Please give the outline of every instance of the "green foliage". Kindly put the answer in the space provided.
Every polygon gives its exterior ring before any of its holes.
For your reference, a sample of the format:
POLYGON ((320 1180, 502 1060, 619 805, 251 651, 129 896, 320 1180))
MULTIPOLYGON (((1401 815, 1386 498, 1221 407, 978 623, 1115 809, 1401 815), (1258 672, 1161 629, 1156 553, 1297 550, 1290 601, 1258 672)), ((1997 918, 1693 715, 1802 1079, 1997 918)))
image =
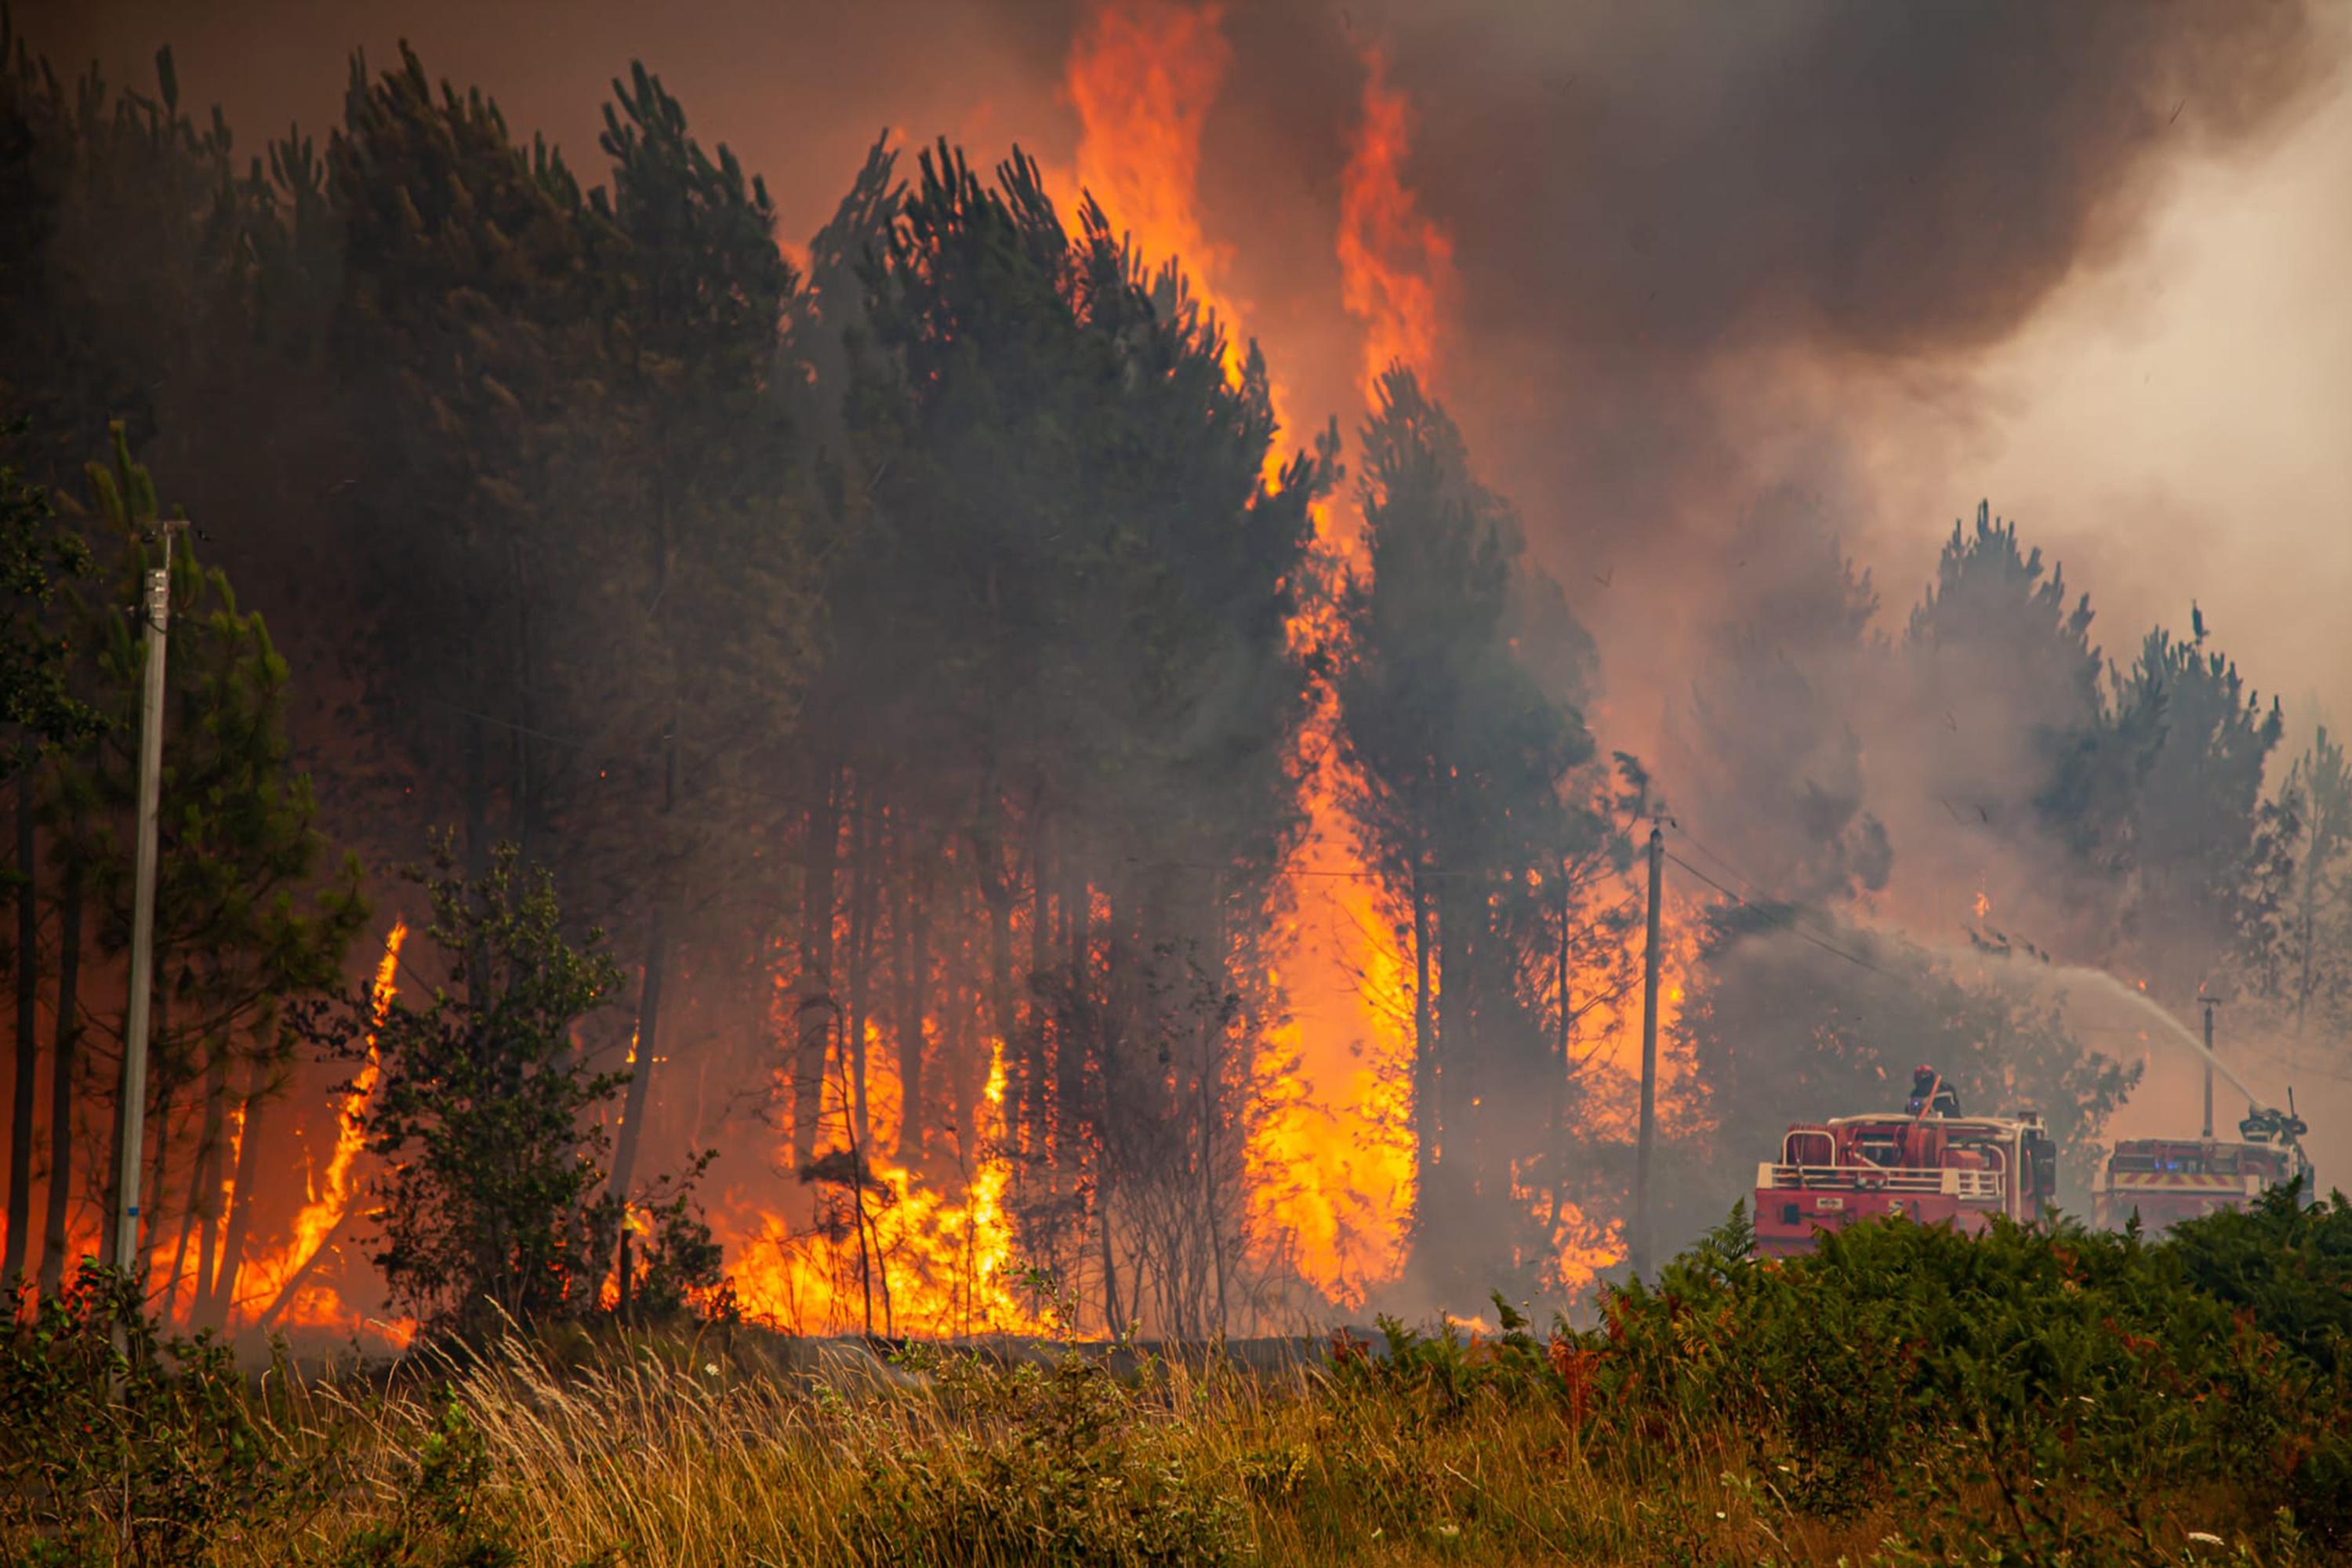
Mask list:
MULTIPOLYGON (((1592 1423, 1624 1450, 1704 1459, 1706 1434, 1727 1424, 1768 1480, 1800 1512, 1841 1516, 1891 1503, 1916 1521, 1906 1533, 1938 1553, 1986 1538, 2032 1562, 2139 1560, 2189 1529, 2228 1524, 2259 1534, 2280 1507, 2326 1540, 2341 1529, 2347 1426, 2342 1372, 2278 1336, 2297 1309, 2275 1290, 2263 1295, 2272 1321, 2200 1283, 2237 1226, 2187 1247, 2063 1226, 2039 1232, 2003 1223, 1981 1238, 1893 1221, 1828 1235, 1817 1253, 1782 1264, 1747 1258, 1744 1216, 1668 1266, 1654 1290, 1636 1285, 1608 1299, 1606 1329, 1568 1342, 1593 1359, 1592 1423), (2230 1519, 2180 1513, 2231 1497, 2230 1519)), ((2242 1222, 2253 1229, 2284 1227, 2288 1213, 2273 1205, 2242 1222)))
MULTIPOLYGON (((376 1260, 395 1297, 441 1326, 478 1331, 504 1317, 522 1323, 592 1312, 620 1225, 620 1198, 604 1190, 605 1131, 586 1120, 625 1085, 626 1074, 592 1071, 573 1047, 573 1026, 612 1000, 621 978, 594 931, 577 947, 565 936, 551 879, 524 868, 511 846, 498 847, 486 879, 460 879, 446 841, 432 866, 409 873, 425 886, 434 912, 429 933, 448 962, 453 990, 436 985, 423 1007, 393 1001, 373 1034, 382 1074, 364 1121, 370 1149, 385 1163, 376 1183, 383 1237, 376 1260)), ((330 1042, 355 1056, 365 1052, 371 1002, 357 996, 320 1029, 330 1042)))
POLYGON ((2277 939, 2263 945, 2252 975, 2260 993, 2284 1012, 2297 1037, 2314 1024, 2339 1035, 2352 1026, 2352 773, 2344 745, 2323 726, 2304 755, 2295 761, 2275 804, 2301 830, 2292 883, 2279 914, 2277 939))
POLYGON ((868 1457, 857 1511, 846 1531, 856 1561, 881 1568, 929 1568, 1013 1562, 1059 1568, 1220 1568, 1252 1557, 1244 1508, 1225 1477, 1205 1472, 1178 1453, 1150 1421, 1140 1393, 1126 1389, 1101 1366, 1072 1353, 1049 1369, 1027 1365, 999 1371, 971 1357, 950 1355, 929 1364, 942 1395, 963 1415, 939 1453, 877 1452, 868 1457))
POLYGON ((2275 698, 2267 710, 2247 689, 2233 661, 2209 647, 2200 616, 2194 637, 2177 639, 2159 627, 2149 632, 2116 694, 2116 726, 2152 737, 2127 813, 2108 830, 2129 843, 2135 915, 2128 934, 2134 956, 2152 976, 2164 976, 2176 994, 2247 943, 2265 937, 2288 891, 2294 827, 2263 795, 2264 770, 2284 728, 2275 698))
POLYGON ((1568 1386, 1542 1344, 1528 1331, 1529 1321, 1497 1291, 1490 1299, 1498 1317, 1499 1335, 1472 1339, 1450 1319, 1440 1323, 1434 1333, 1425 1334, 1386 1314, 1376 1320, 1384 1342, 1379 1354, 1342 1331, 1333 1342, 1332 1374, 1341 1387, 1402 1397, 1419 1413, 1433 1420, 1460 1420, 1482 1399, 1517 1405, 1548 1394, 1565 1394, 1568 1386))
POLYGON ((648 1239, 641 1255, 642 1264, 632 1261, 631 1317, 638 1321, 657 1323, 674 1321, 692 1313, 710 1321, 734 1321, 740 1314, 723 1268, 723 1251, 697 1205, 691 1189, 716 1152, 705 1152, 674 1180, 674 1189, 665 1197, 639 1197, 633 1205, 648 1228, 648 1239))
POLYGON ((463 1405, 445 1388, 434 1399, 431 1423, 420 1436, 417 1451, 403 1476, 387 1518, 365 1524, 345 1539, 335 1568, 514 1568, 524 1557, 505 1530, 491 1521, 481 1504, 492 1472, 488 1454, 463 1405))
POLYGON ((110 1271, 87 1264, 79 1275, 29 1311, 12 1311, 0 1334, 0 1538, 33 1542, 32 1561, 59 1563, 121 1562, 163 1565, 211 1563, 251 1531, 280 1519, 322 1488, 326 1476, 293 1464, 250 1404, 228 1348, 207 1338, 164 1338, 131 1291, 110 1271))
MULTIPOLYGON (((203 565, 185 536, 173 545, 155 937, 176 1036, 194 1044, 271 1033, 281 1000, 331 985, 367 913, 357 858, 345 856, 328 876, 329 844, 315 826, 319 807, 308 775, 295 771, 286 727, 289 672, 257 612, 242 611, 224 573, 203 565)), ((129 815, 136 800, 138 715, 145 656, 143 624, 116 607, 138 601, 141 575, 152 565, 158 514, 154 486, 117 424, 110 463, 88 467, 96 524, 120 549, 112 597, 89 605, 100 688, 110 695, 108 743, 60 784, 75 851, 91 861, 110 912, 100 932, 117 950, 127 939, 131 893, 129 815)))
POLYGON ((2172 1227, 2168 1249, 2191 1285, 2234 1309, 2250 1312, 2256 1326, 2328 1373, 2346 1364, 2352 1343, 2352 1207, 2339 1192, 2319 1205, 2310 1205, 2298 1184, 2272 1188, 2246 1210, 2217 1213, 2172 1227))

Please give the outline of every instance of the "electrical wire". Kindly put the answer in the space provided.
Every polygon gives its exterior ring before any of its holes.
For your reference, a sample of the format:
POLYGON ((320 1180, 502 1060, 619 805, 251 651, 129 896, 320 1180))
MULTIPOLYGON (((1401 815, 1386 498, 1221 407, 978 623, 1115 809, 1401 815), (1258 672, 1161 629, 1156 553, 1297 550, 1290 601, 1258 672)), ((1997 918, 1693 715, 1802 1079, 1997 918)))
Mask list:
MULTIPOLYGON (((1769 906, 1752 900, 1733 890, 1671 850, 1664 850, 1665 858, 1738 905, 1756 910, 1769 921, 1782 925, 1791 935, 1828 953, 1875 973, 1901 982, 1905 977, 1870 961, 1818 938, 1796 924, 1796 906, 1778 900, 1769 906)), ((1725 863, 1735 877, 1746 883, 1748 879, 1725 863)))

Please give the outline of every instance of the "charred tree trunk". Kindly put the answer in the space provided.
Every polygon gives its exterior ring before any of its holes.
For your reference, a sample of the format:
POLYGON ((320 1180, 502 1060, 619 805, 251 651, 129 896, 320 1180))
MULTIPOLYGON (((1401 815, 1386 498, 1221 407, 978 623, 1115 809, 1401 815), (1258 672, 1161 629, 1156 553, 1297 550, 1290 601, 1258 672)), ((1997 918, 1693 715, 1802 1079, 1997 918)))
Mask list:
POLYGON ((623 1115, 608 1189, 625 1202, 631 1194, 634 1171, 650 1098, 649 1089, 658 1043, 663 990, 670 947, 666 900, 657 898, 651 917, 630 1078, 624 1102, 623 1115))
POLYGON ((896 1024, 901 1110, 894 1157, 906 1163, 921 1149, 927 1013, 929 1000, 930 879, 928 856, 917 851, 907 856, 903 904, 903 966, 896 1024))
POLYGON ((222 1226, 222 1238, 217 1266, 210 1275, 211 1286, 200 1307, 199 1326, 226 1328, 236 1303, 236 1288, 245 1257, 257 1184, 261 1180, 259 1151, 262 1147, 258 1121, 271 1089, 264 1068, 257 1065, 242 1104, 237 1156, 229 1202, 222 1226))
POLYGON ((73 1153, 73 1121, 76 1058, 79 1039, 78 994, 82 914, 83 870, 79 859, 67 861, 60 908, 58 976, 51 1083, 49 1177, 41 1274, 42 1299, 53 1299, 61 1287, 66 1264, 73 1153))
POLYGON ((1414 1046, 1412 1068, 1412 1110, 1416 1160, 1416 1209, 1426 1209, 1432 1193, 1439 1135, 1437 1071, 1438 1037, 1433 988, 1434 932, 1430 894, 1416 865, 1410 894, 1413 919, 1416 985, 1414 1006, 1414 1046))
MULTIPOLYGON (((153 1128, 152 1165, 141 1192, 142 1222, 136 1252, 136 1277, 142 1289, 152 1274, 152 1256, 158 1237, 156 1226, 146 1222, 149 1213, 163 1210, 171 1146, 171 1122, 175 1108, 177 1084, 175 1079, 167 1079, 159 1089, 154 1111, 148 1123, 153 1128)), ((153 1032, 159 1040, 164 1033, 159 1026, 153 1032)), ((155 1011, 162 1012, 160 996, 155 1011)))
POLYGON ((464 746, 466 772, 465 795, 467 875, 469 880, 478 883, 487 874, 489 862, 489 788, 486 720, 475 715, 466 720, 464 746))
MULTIPOLYGON (((676 703, 662 733, 664 783, 661 821, 656 830, 657 851, 662 858, 654 873, 654 894, 629 1079, 625 1099, 622 1125, 608 1187, 626 1203, 632 1189, 634 1168, 650 1101, 650 1084, 656 1066, 664 983, 670 954, 668 922, 672 869, 668 832, 676 803, 679 763, 676 703)), ((661 582, 667 585, 667 524, 665 520, 661 582)), ((625 1216, 622 1231, 625 1239, 627 1228, 625 1216)))
MULTIPOLYGON (((1091 947, 1093 939, 1088 884, 1074 845, 1063 886, 1062 901, 1067 934, 1066 982, 1069 1016, 1064 1020, 1055 1046, 1055 1096, 1074 1167, 1089 1155, 1100 1163, 1103 1114, 1086 1090, 1090 1055, 1099 1052, 1105 1031, 1097 1026, 1091 947)), ((1107 1095, 1110 1080, 1105 1063, 1092 1063, 1107 1095)), ((1109 1184, 1103 1182, 1102 1195, 1107 1200, 1109 1184)))
POLYGON ((1203 1026, 1202 1058, 1199 1070, 1197 1130, 1202 1214, 1208 1227, 1218 1333, 1223 1334, 1229 1324, 1224 1244, 1219 1180, 1220 1130, 1226 1039, 1223 1010, 1220 1008, 1203 1026))
POLYGON ((1030 944, 1027 996, 1027 1026, 1023 1034, 1024 1114, 1032 1130, 1032 1145, 1041 1152, 1048 1166, 1052 1191, 1060 1192, 1064 1150, 1063 1109, 1055 1104, 1048 1050, 1054 1026, 1046 999, 1037 984, 1050 973, 1052 941, 1047 871, 1049 858, 1042 816, 1033 808, 1030 838, 1030 944))
MULTIPOLYGON (((225 1139, 227 1122, 228 1052, 217 1047, 208 1053, 204 1123, 199 1144, 198 1170, 192 1179, 189 1205, 183 1218, 181 1247, 184 1250, 191 1219, 197 1229, 197 1269, 190 1291, 189 1321, 196 1323, 211 1295, 223 1208, 222 1191, 227 1163, 225 1139)), ((176 1282, 179 1265, 175 1262, 173 1278, 176 1282)))
POLYGON ((530 862, 540 817, 539 797, 543 786, 534 765, 533 741, 536 728, 534 704, 535 677, 532 661, 531 589, 521 531, 518 527, 509 535, 509 551, 515 624, 514 673, 517 721, 512 727, 514 770, 509 800, 510 836, 523 862, 530 862))
POLYGON ((1014 1081, 1007 1097, 1012 1102, 1007 1131, 1017 1148, 1029 1131, 1019 1114, 1022 1099, 1020 1085, 1021 1067, 1013 974, 1012 889, 1003 863, 1002 809, 992 780, 983 784, 974 845, 974 873, 978 892, 989 920, 990 963, 988 977, 988 1007, 994 1037, 990 1050, 1003 1050, 1014 1081))
POLYGON ((797 1036, 794 1077, 793 1135, 796 1167, 805 1167, 814 1157, 822 1113, 828 1042, 834 1024, 835 1003, 832 995, 835 921, 835 883, 840 825, 841 768, 829 763, 819 769, 805 826, 804 858, 806 867, 800 952, 800 982, 795 1023, 797 1036))
POLYGON ((871 1144, 867 1075, 867 1035, 881 826, 879 814, 873 805, 871 784, 861 776, 856 785, 851 828, 852 854, 845 1055, 848 1065, 849 1109, 856 1144, 862 1151, 871 1144))
POLYGON ((31 1214, 32 1149, 38 1062, 37 1001, 40 973, 37 907, 35 749, 27 744, 19 755, 16 779, 17 940, 16 960, 16 1030, 10 1126, 10 1151, 5 1253, 0 1253, 0 1299, 19 1284, 28 1251, 27 1236, 31 1214))

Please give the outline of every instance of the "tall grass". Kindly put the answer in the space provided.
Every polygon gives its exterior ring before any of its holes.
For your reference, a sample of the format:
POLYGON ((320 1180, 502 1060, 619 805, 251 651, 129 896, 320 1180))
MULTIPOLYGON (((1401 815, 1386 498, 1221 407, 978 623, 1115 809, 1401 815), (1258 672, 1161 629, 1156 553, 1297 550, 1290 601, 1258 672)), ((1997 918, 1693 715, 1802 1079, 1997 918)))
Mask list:
MULTIPOLYGON (((1002 1365, 955 1354, 920 1358, 928 1386, 913 1391, 842 1386, 853 1377, 801 1379, 709 1344, 629 1340, 571 1366, 519 1335, 482 1360, 425 1383, 370 1394, 331 1385, 305 1391, 302 1419, 278 1427, 287 1442, 351 1464, 345 1507, 224 1559, 235 1563, 345 1563, 354 1540, 410 1507, 423 1450, 450 1431, 453 1408, 486 1463, 470 1524, 527 1564, 789 1565, 1265 1564, 1738 1561, 1780 1552, 1767 1509, 1719 1475, 1629 1475, 1617 1464, 1593 1465, 1564 1407, 1475 1394, 1449 1417, 1433 1420, 1421 1400, 1312 1370, 1286 1375, 1155 1363, 1123 1380, 1076 1353, 1056 1366, 1002 1365)), ((420 1533, 411 1562, 451 1561, 420 1533)))
POLYGON ((1337 1345, 1328 1364, 1279 1373, 1150 1360, 1122 1376, 1084 1352, 1024 1364, 933 1349, 887 1366, 859 1348, 786 1342, 746 1330, 504 1338, 381 1373, 239 1380, 216 1350, 134 1338, 127 1396, 109 1397, 103 1300, 42 1309, 0 1354, 0 1561, 396 1568, 1078 1568, 1568 1563, 1777 1564, 2335 1563, 2352 1557, 2352 1382, 2344 1353, 2352 1275, 2352 1211, 2277 1205, 2167 1243, 2007 1228, 1979 1241, 1899 1225, 1864 1229, 1786 1268, 1746 1262, 1738 1234, 1716 1238, 1611 1302, 1603 1330, 1538 1336, 1497 1301, 1504 1331, 1482 1342, 1388 1326, 1383 1346, 1337 1345))

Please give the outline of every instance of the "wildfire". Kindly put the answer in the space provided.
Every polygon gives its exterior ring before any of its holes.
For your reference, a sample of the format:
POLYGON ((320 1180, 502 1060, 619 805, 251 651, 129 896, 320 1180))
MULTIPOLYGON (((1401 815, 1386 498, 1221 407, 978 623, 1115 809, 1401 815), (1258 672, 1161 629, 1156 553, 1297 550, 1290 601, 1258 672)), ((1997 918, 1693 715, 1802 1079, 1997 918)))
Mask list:
MULTIPOLYGON (((1148 265, 1181 263, 1191 297, 1224 331, 1222 360, 1229 383, 1241 384, 1246 362, 1244 313, 1226 287, 1232 248, 1211 241, 1197 213, 1202 131, 1232 58, 1217 0, 1190 5, 1178 0, 1099 0, 1073 45, 1066 72, 1065 90, 1082 124, 1073 187, 1056 194, 1071 206, 1079 190, 1090 195, 1148 265)), ((1278 431, 1294 430, 1284 385, 1270 379, 1267 394, 1278 431)), ((1279 442, 1265 454, 1263 476, 1271 486, 1285 464, 1279 442)), ((1318 533, 1328 525, 1318 508, 1318 533)))
MULTIPOLYGON (((354 1192, 353 1167, 364 1142, 363 1118, 380 1072, 373 1028, 367 1037, 368 1057, 340 1113, 336 1144, 320 1186, 295 1217, 291 1237, 278 1257, 256 1268, 255 1279, 268 1282, 257 1295, 266 1307, 303 1278, 343 1219, 354 1192)), ((404 921, 394 918, 371 990, 373 1024, 380 1028, 397 987, 397 959, 408 931, 404 921)), ((334 1323, 348 1317, 330 1287, 304 1282, 300 1293, 283 1309, 286 1320, 293 1322, 334 1323)))
POLYGON ((1231 58, 1219 5, 1148 0, 1129 5, 1098 4, 1072 48, 1065 89, 1081 121, 1076 179, 1142 256, 1157 263, 1181 258, 1195 298, 1227 327, 1224 363, 1228 377, 1238 384, 1243 368, 1237 310, 1218 292, 1217 280, 1230 260, 1230 248, 1210 243, 1195 213, 1202 129, 1231 58))
MULTIPOLYGON (((796 1235, 778 1215, 763 1213, 738 1258, 733 1283, 746 1314, 799 1331, 860 1325, 870 1309, 875 1329, 929 1337, 1050 1329, 1051 1310, 1025 1300, 1015 1275, 1012 1220, 1004 1205, 1012 1171, 1003 1151, 1006 1072, 1002 1041, 994 1043, 982 1098, 982 1125, 973 1130, 976 1159, 961 1202, 951 1202, 906 1168, 863 1146, 854 1151, 866 1173, 843 1194, 842 1235, 796 1235)), ((896 1125, 900 1097, 894 1072, 875 1072, 869 1089, 874 1125, 896 1125)), ((845 1136, 835 1141, 834 1154, 850 1156, 853 1147, 845 1136)))
POLYGON ((1341 183, 1341 219, 1337 242, 1346 310, 1365 323, 1361 385, 1368 398, 1375 379, 1394 363, 1403 362, 1432 381, 1437 374, 1440 321, 1455 289, 1452 239, 1419 209, 1417 199, 1402 176, 1411 132, 1410 106, 1403 95, 1388 88, 1386 54, 1376 46, 1366 49, 1361 122, 1341 183))

